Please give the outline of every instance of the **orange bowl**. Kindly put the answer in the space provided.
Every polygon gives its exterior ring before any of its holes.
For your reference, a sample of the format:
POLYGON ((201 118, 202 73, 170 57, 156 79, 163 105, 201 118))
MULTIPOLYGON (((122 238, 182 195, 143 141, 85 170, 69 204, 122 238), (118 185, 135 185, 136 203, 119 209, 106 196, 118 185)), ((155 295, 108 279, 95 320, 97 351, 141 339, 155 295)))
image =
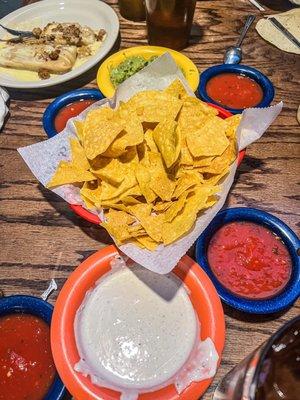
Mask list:
MULTIPOLYGON (((106 388, 95 386, 90 379, 75 371, 74 366, 80 358, 77 350, 73 326, 76 312, 83 300, 87 291, 93 287, 98 279, 110 270, 110 261, 118 252, 115 246, 107 246, 86 259, 69 277, 62 289, 55 304, 51 326, 51 346, 56 367, 60 376, 70 393, 78 400, 119 400, 120 393, 106 388)), ((219 356, 220 362, 225 340, 225 326, 223 309, 218 295, 212 283, 204 271, 189 257, 185 255, 180 261, 173 271, 184 283, 190 292, 190 298, 201 325, 201 341, 209 337, 213 340, 219 356)), ((207 379, 200 382, 194 382, 179 395, 176 391, 173 384, 154 392, 139 395, 139 400, 197 400, 206 390, 213 379, 207 379)))

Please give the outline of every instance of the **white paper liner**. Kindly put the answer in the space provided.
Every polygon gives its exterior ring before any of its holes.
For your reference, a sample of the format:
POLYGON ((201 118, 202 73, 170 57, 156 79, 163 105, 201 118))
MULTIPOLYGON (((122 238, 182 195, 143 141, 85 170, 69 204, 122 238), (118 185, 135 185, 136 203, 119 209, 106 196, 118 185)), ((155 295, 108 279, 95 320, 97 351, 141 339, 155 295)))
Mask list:
MULTIPOLYGON (((69 138, 75 136, 74 119, 81 120, 85 119, 86 114, 91 110, 108 104, 113 107, 121 101, 126 101, 139 91, 148 90, 162 90, 176 79, 180 79, 191 96, 195 96, 177 65, 169 54, 165 53, 139 72, 122 83, 117 89, 115 95, 112 99, 105 99, 93 104, 76 117, 69 120, 65 129, 58 135, 42 142, 18 149, 20 154, 36 178, 45 186, 55 172, 60 160, 69 159, 70 153, 69 138)), ((161 274, 165 274, 171 271, 208 225, 223 205, 233 182, 237 166, 237 161, 231 165, 229 173, 223 183, 219 201, 212 207, 199 215, 195 224, 191 231, 179 240, 167 246, 161 245, 154 251, 140 248, 130 243, 119 246, 120 250, 132 259, 146 268, 161 274)), ((281 102, 273 106, 266 108, 251 108, 244 111, 241 122, 237 130, 239 151, 259 139, 282 110, 283 103, 281 102)), ((71 204, 82 204, 79 194, 79 189, 71 185, 65 185, 51 190, 71 204)))

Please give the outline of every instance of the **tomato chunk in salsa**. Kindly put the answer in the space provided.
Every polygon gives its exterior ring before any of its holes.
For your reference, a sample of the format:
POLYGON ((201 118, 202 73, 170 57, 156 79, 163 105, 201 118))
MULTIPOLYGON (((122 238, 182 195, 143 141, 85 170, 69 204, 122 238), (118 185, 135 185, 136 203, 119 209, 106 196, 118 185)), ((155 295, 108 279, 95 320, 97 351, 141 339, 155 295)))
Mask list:
POLYGON ((260 225, 250 222, 232 222, 223 226, 213 235, 208 246, 207 255, 209 264, 213 272, 223 286, 232 292, 242 297, 257 299, 261 299, 271 297, 280 292, 286 285, 290 278, 292 269, 292 262, 288 250, 281 240, 272 232, 268 229, 260 225))
POLYGON ((53 382, 55 375, 55 368, 50 345, 50 330, 48 325, 41 319, 35 316, 27 314, 10 314, 0 318, 0 400, 43 400, 50 387, 53 382))
POLYGON ((61 109, 56 116, 54 121, 54 125, 57 132, 61 132, 65 127, 69 119, 78 115, 84 110, 96 101, 97 100, 91 99, 87 99, 89 100, 82 100, 71 103, 61 109))
POLYGON ((235 109, 239 109, 256 106, 263 100, 263 91, 260 85, 254 80, 246 76, 234 73, 222 73, 213 77, 207 82, 206 89, 208 96, 220 104, 235 109))

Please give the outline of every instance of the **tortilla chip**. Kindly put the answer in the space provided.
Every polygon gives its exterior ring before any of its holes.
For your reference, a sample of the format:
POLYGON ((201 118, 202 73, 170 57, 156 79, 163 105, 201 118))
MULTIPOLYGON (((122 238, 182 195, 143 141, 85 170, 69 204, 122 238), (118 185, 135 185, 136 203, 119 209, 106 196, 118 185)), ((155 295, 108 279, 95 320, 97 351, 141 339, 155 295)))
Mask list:
POLYGON ((189 96, 185 88, 182 83, 179 79, 177 79, 173 81, 163 92, 171 95, 182 100, 187 98, 189 96))
POLYGON ((55 173, 54 174, 51 179, 47 184, 48 188, 74 183, 79 183, 87 181, 92 181, 96 179, 96 178, 91 172, 82 170, 78 168, 70 162, 64 161, 60 161, 55 173))
POLYGON ((187 135, 186 139, 188 147, 191 153, 194 157, 213 156, 217 156, 222 154, 225 151, 229 144, 229 141, 225 134, 226 130, 226 123, 222 119, 218 117, 214 117, 207 120, 207 122, 203 125, 201 129, 194 130, 187 135))
POLYGON ((83 143, 83 134, 84 126, 84 122, 79 120, 75 120, 73 121, 74 123, 77 136, 81 143, 83 143))
POLYGON ((151 251, 153 251, 157 249, 158 243, 156 242, 148 236, 140 236, 142 237, 137 237, 136 240, 141 246, 143 248, 145 248, 151 251))
POLYGON ((88 159, 93 159, 97 156, 105 152, 111 144, 113 142, 123 129, 122 122, 117 112, 108 107, 104 107, 102 108, 93 110, 88 113, 84 125, 83 135, 84 139, 84 146, 86 154, 88 159))
POLYGON ((174 180, 170 179, 164 168, 164 167, 161 155, 159 153, 149 152, 149 171, 151 176, 150 187, 156 194, 158 196, 163 200, 167 201, 171 200, 172 195, 174 191, 176 185, 174 180))
POLYGON ((182 101, 169 94, 154 90, 147 90, 136 94, 127 102, 127 106, 136 112, 141 121, 146 122, 158 122, 163 121, 166 117, 167 114, 170 119, 176 120, 175 119, 182 105, 182 101))
POLYGON ((150 215, 151 211, 151 206, 147 204, 138 204, 140 205, 129 206, 128 209, 129 212, 136 217, 140 224, 142 225, 146 232, 154 241, 159 242, 161 239, 161 228, 164 217, 163 215, 150 215))
POLYGON ((177 125, 176 121, 171 119, 167 119, 157 125, 153 132, 153 138, 161 154, 167 168, 170 168, 177 160, 180 154, 180 140, 179 131, 176 129, 177 125))

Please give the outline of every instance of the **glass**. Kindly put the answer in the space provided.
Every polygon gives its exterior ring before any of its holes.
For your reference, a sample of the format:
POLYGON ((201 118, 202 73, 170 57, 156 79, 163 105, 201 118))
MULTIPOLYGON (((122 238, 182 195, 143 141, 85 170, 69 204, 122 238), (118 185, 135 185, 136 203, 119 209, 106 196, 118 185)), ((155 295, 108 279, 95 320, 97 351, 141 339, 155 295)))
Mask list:
POLYGON ((280 328, 274 335, 228 373, 219 384, 213 396, 213 400, 296 400, 300 390, 300 317, 296 317, 280 328))
POLYGON ((146 10, 146 17, 148 33, 148 42, 152 45, 159 45, 178 50, 182 49, 188 45, 189 38, 196 4, 196 0, 145 0, 146 10))
POLYGON ((120 14, 126 19, 134 21, 141 21, 145 20, 145 10, 144 1, 142 0, 118 0, 120 14))

